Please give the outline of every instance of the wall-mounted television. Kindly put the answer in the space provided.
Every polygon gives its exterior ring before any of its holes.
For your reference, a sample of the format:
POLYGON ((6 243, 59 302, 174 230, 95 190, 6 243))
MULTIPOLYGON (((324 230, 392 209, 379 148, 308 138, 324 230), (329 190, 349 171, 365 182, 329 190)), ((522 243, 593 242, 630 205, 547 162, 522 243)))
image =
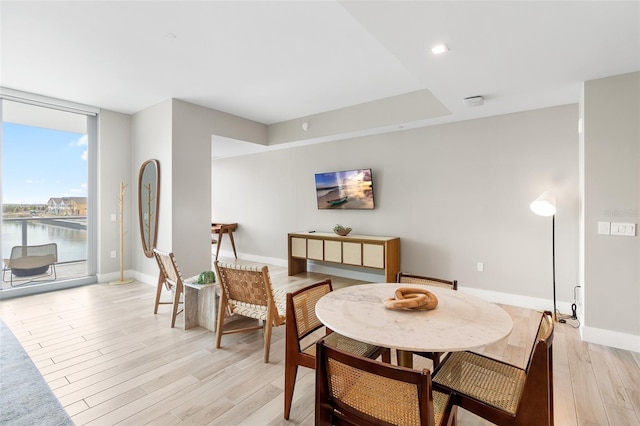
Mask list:
POLYGON ((315 174, 315 180, 317 201, 318 209, 374 209, 374 200, 372 174, 371 169, 356 169, 343 171, 319 173, 315 174))

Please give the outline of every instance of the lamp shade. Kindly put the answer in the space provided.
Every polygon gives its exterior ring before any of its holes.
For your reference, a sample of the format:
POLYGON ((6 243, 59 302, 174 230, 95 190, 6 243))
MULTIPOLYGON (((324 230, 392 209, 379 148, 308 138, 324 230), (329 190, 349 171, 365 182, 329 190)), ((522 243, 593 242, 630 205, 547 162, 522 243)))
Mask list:
POLYGON ((533 201, 530 205, 531 210, 535 213, 542 216, 551 216, 555 215, 556 211, 556 207, 555 198, 549 191, 546 191, 533 201))

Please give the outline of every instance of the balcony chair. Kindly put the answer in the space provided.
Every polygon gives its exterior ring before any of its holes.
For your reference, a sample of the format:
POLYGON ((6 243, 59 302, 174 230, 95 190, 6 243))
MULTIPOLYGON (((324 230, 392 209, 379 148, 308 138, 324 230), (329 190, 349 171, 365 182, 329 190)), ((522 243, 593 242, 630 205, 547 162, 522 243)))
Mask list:
POLYGON ((452 392, 455 404, 493 423, 501 425, 554 425, 553 400, 553 378, 552 345, 554 329, 553 317, 549 310, 542 315, 536 338, 526 368, 524 369, 469 351, 450 353, 436 370, 433 376, 434 383, 452 392))
MULTIPOLYGON (((299 366, 315 369, 315 352, 317 339, 313 338, 315 332, 324 327, 315 314, 315 305, 320 298, 332 291, 332 283, 330 279, 326 279, 286 295, 286 328, 285 361, 285 388, 284 419, 289 419, 297 373, 299 366)), ((384 362, 390 363, 390 350, 351 339, 326 329, 325 343, 329 345, 359 356, 375 359, 381 355, 384 362)))
MULTIPOLYGON (((55 265, 57 262, 57 243, 49 243, 40 245, 14 246, 9 259, 4 259, 3 278, 3 282, 7 282, 5 273, 10 272, 9 281, 11 286, 14 286, 13 279, 14 276, 18 277, 53 276, 51 280, 47 279, 46 281, 55 281, 57 277, 55 265)), ((36 282, 40 282, 42 280, 30 280, 20 283, 20 285, 36 282)))
POLYGON ((272 329, 285 323, 285 293, 281 291, 273 291, 268 266, 242 265, 216 261, 215 266, 220 283, 221 292, 220 297, 216 331, 216 348, 221 348, 221 335, 263 329, 264 333, 264 362, 268 364, 272 329), (259 320, 259 325, 237 329, 224 330, 224 323, 227 310, 231 314, 235 314, 259 320))
MULTIPOLYGON (((441 279, 409 274, 401 272, 397 272, 396 281, 398 283, 418 284, 435 286, 447 288, 454 290, 457 290, 457 280, 452 281, 441 279)), ((434 369, 439 365, 443 352, 413 352, 415 354, 432 360, 434 369)))
POLYGON ((433 390, 430 372, 427 369, 420 371, 384 363, 345 352, 330 346, 321 339, 317 342, 316 357, 316 380, 315 425, 337 425, 341 424, 358 425, 448 425, 455 424, 457 408, 449 394, 433 390))
POLYGON ((154 314, 157 314, 159 304, 172 304, 171 327, 175 327, 176 316, 184 310, 178 310, 179 305, 183 303, 180 299, 184 292, 184 288, 182 276, 173 253, 168 253, 160 251, 154 248, 153 252, 159 267, 159 275, 157 284, 156 295, 154 310, 154 314), (173 293, 171 302, 160 302, 163 285, 169 291, 173 293))

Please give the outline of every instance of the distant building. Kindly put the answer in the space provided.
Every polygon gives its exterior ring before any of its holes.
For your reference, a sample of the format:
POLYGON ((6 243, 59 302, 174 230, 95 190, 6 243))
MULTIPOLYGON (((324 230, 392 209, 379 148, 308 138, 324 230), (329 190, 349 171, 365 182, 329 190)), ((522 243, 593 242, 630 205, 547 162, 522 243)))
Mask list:
POLYGON ((47 212, 50 214, 68 216, 87 216, 87 201, 86 197, 62 197, 60 198, 50 198, 47 204, 47 212))

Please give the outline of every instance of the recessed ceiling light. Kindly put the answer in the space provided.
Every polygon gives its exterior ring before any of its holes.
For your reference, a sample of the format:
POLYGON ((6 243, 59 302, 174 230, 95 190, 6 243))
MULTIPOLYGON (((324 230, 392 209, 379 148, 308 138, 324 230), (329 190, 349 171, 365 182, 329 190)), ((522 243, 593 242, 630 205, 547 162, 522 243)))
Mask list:
POLYGON ((431 50, 431 52, 435 55, 439 55, 444 53, 448 51, 450 49, 444 44, 438 44, 434 46, 433 46, 431 50))

